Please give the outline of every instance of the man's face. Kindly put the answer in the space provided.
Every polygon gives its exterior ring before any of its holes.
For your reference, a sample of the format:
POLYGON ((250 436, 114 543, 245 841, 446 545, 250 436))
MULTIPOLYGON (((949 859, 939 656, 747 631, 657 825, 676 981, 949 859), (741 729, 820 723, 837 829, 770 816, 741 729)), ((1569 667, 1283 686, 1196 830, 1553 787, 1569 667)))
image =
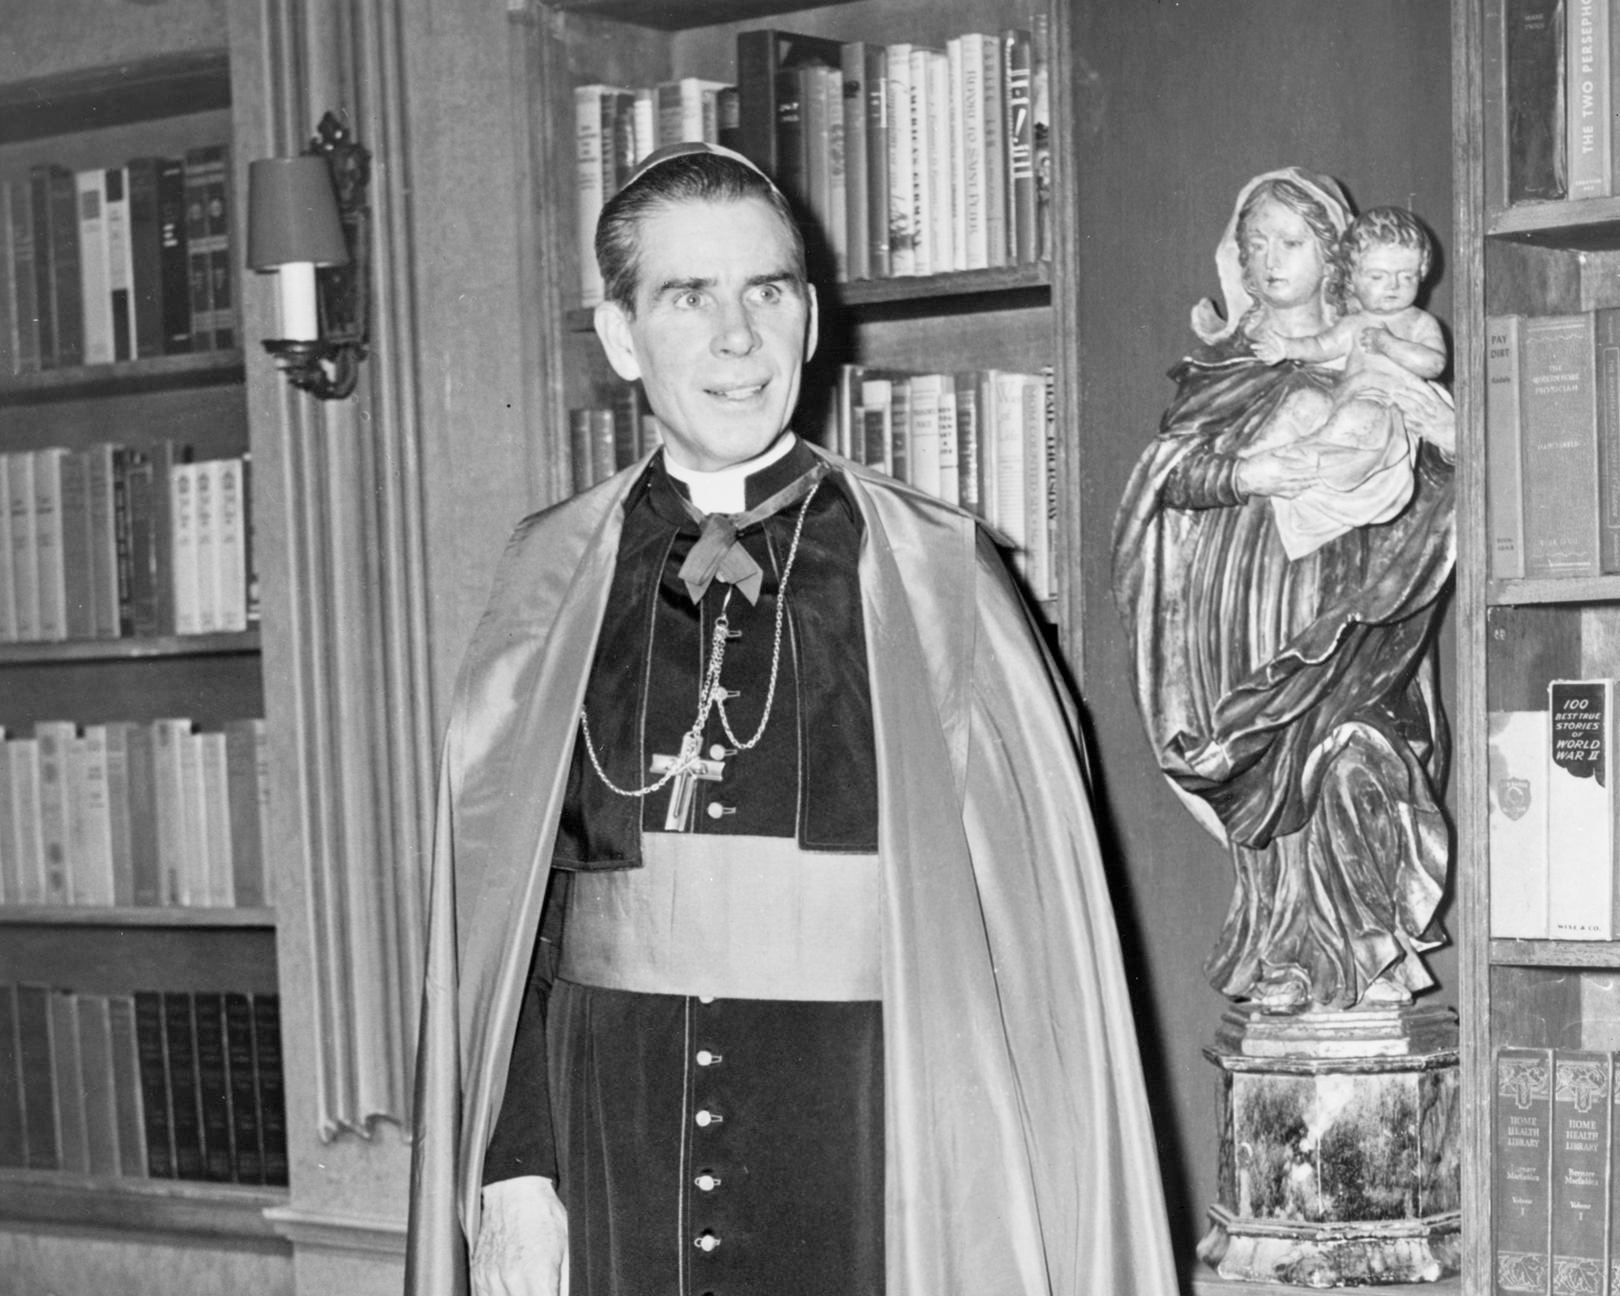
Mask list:
POLYGON ((787 427, 797 401, 802 365, 813 353, 817 337, 815 291, 797 280, 792 241, 778 214, 760 199, 729 202, 689 202, 658 208, 638 224, 639 268, 633 318, 612 301, 596 307, 596 329, 612 366, 623 379, 642 381, 650 408, 664 426, 666 454, 685 467, 709 471, 748 460, 766 450, 787 427))

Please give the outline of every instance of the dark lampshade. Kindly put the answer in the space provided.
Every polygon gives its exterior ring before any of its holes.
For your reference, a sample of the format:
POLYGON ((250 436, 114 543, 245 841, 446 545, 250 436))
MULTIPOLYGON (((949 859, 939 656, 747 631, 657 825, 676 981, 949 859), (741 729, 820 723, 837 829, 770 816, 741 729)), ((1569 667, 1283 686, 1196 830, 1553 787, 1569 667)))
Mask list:
POLYGON ((249 169, 249 229, 248 266, 255 271, 270 271, 291 263, 347 264, 349 256, 339 219, 337 203, 327 159, 319 154, 252 160, 249 169))

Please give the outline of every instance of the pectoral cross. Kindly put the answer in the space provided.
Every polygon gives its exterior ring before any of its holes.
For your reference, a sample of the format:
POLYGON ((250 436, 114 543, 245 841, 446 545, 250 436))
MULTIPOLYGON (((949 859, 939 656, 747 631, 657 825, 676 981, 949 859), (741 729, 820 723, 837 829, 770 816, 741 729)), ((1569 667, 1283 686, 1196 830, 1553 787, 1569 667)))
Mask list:
MULTIPOLYGON (((664 824, 664 831, 690 832, 696 781, 700 780, 717 782, 723 777, 724 761, 695 758, 671 779, 669 807, 664 824)), ((681 756, 656 754, 652 757, 650 768, 652 774, 662 776, 681 763, 681 756)))

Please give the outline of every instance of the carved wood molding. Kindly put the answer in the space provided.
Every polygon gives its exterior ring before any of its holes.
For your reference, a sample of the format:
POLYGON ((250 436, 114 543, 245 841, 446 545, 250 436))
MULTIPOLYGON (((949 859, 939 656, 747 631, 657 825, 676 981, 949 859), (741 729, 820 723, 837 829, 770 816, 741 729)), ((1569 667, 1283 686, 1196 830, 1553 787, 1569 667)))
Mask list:
MULTIPOLYGON (((232 18, 238 147, 256 157, 299 152, 325 110, 342 115, 373 156, 371 203, 374 241, 370 354, 352 399, 322 403, 295 392, 263 363, 249 365, 264 593, 263 657, 272 755, 272 798, 284 979, 312 1022, 313 1086, 318 1134, 367 1133, 377 1120, 409 1124, 410 1066, 422 962, 422 912, 432 799, 432 710, 415 376, 410 234, 397 6, 382 0, 241 0, 232 18)), ((251 349, 273 323, 266 294, 244 293, 244 329, 251 349)))

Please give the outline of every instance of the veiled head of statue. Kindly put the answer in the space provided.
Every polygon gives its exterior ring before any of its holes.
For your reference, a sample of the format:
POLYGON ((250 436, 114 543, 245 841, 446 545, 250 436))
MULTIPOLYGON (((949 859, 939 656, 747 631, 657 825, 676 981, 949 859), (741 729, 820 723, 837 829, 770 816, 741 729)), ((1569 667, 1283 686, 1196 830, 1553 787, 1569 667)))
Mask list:
POLYGON ((804 238, 783 194, 758 166, 741 154, 721 146, 692 140, 657 148, 639 164, 621 189, 605 205, 597 223, 594 247, 604 283, 604 295, 633 317, 643 250, 640 243, 641 225, 650 214, 684 203, 726 203, 759 200, 779 217, 795 259, 795 266, 801 282, 806 280, 804 238))
POLYGON ((1191 314, 1194 331, 1205 343, 1216 343, 1231 336, 1248 313, 1267 304, 1265 293, 1257 294, 1249 270, 1250 252, 1245 228, 1267 214, 1283 213, 1306 230, 1323 263, 1322 296, 1326 308, 1336 313, 1342 280, 1335 253, 1339 239, 1351 221, 1350 206, 1335 180, 1294 166, 1255 176, 1241 189, 1214 256, 1223 299, 1220 307, 1208 297, 1200 301, 1191 314))

